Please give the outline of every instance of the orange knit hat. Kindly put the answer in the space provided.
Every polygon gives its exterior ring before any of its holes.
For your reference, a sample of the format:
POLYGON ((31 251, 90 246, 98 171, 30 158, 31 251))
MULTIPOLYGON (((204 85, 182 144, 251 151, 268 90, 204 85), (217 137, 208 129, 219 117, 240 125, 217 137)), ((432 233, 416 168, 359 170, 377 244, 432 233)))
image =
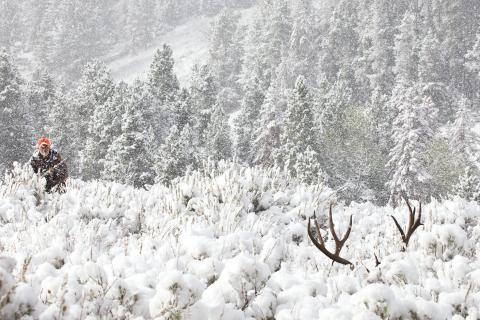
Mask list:
POLYGON ((41 146, 42 145, 46 144, 49 148, 51 147, 51 143, 49 139, 47 138, 40 138, 37 142, 37 148, 41 146))

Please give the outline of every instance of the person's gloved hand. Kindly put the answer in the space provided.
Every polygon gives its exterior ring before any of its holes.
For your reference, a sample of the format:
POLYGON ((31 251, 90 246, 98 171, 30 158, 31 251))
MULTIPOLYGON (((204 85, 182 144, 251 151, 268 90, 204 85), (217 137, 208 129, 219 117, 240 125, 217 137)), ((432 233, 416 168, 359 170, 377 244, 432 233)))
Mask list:
POLYGON ((45 172, 45 176, 49 176, 49 177, 53 178, 55 177, 57 172, 55 168, 50 168, 45 172))

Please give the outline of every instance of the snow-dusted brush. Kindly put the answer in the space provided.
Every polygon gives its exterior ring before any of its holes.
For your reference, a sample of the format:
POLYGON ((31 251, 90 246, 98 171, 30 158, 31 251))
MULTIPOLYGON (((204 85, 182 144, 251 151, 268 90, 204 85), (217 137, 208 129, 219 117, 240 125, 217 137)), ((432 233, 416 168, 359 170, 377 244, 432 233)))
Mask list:
POLYGON ((201 171, 192 172, 167 186, 156 184, 147 190, 105 181, 83 181, 71 179, 64 194, 42 194, 42 185, 27 167, 17 167, 0 185, 0 319, 190 319, 195 320, 252 319, 336 319, 475 319, 479 318, 480 292, 480 205, 457 198, 427 203, 415 210, 413 203, 397 208, 376 206, 371 203, 352 203, 347 206, 337 201, 332 190, 321 185, 309 186, 290 178, 281 171, 245 167, 231 163, 218 163, 201 171), (310 237, 332 257, 320 253, 312 244, 310 237), (36 192, 45 197, 37 205, 36 192), (381 258, 381 264, 376 266, 374 254, 381 258), (316 212, 327 212, 313 221, 316 212))

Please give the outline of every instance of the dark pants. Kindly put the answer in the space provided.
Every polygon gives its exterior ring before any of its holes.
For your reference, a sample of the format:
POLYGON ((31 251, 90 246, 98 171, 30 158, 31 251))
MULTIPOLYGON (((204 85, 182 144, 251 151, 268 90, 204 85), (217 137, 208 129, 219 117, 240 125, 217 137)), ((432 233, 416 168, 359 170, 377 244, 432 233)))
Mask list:
POLYGON ((47 176, 47 181, 46 183, 45 190, 47 193, 51 193, 53 191, 52 190, 60 193, 64 193, 65 191, 66 183, 65 185, 65 180, 61 180, 49 179, 47 176))

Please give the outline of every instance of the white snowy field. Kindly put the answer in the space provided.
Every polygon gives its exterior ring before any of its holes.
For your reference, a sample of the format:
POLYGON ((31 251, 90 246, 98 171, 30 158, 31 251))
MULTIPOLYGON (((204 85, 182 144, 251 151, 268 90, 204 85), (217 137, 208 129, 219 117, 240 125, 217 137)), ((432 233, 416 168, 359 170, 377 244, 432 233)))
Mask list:
MULTIPOLYGON (((307 219, 315 209, 324 226, 328 205, 336 200, 331 191, 325 188, 296 185, 277 172, 241 168, 225 163, 218 168, 207 170, 208 174, 192 173, 168 187, 156 185, 147 191, 112 183, 71 181, 67 193, 47 195, 42 200, 41 184, 28 168, 19 168, 0 185, 0 319, 321 319, 480 319, 480 206, 461 200, 439 202, 435 201, 423 206, 423 226, 414 233, 407 251, 401 253, 401 239, 389 214, 395 215, 404 226, 407 216, 406 205, 395 209, 368 204, 336 205, 333 210, 336 227, 340 234, 344 234, 349 215, 353 214, 353 229, 341 255, 355 263, 355 268, 334 264, 313 246, 307 235, 307 219), (380 267, 375 267, 373 253, 381 259, 380 267)), ((332 248, 333 242, 327 230, 322 227, 327 247, 332 248)))

